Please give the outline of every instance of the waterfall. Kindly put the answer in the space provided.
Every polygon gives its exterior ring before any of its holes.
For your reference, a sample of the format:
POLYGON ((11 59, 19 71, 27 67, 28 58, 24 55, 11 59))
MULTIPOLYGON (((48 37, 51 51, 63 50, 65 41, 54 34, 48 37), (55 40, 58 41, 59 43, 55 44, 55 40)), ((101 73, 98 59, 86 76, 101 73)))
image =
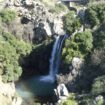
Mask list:
POLYGON ((33 77, 24 81, 19 81, 16 86, 16 89, 17 91, 21 96, 22 97, 25 99, 29 99, 30 96, 31 98, 38 95, 38 96, 43 95, 45 96, 49 94, 53 94, 54 88, 55 88, 55 84, 56 74, 58 73, 60 61, 61 56, 61 52, 63 43, 67 36, 68 35, 64 35, 56 37, 56 39, 54 43, 51 55, 49 69, 49 74, 45 76, 33 77))
POLYGON ((53 46, 53 48, 51 56, 50 61, 49 73, 47 76, 43 76, 40 78, 40 82, 41 81, 49 82, 47 81, 52 82, 56 81, 55 80, 56 75, 58 72, 60 61, 62 47, 63 43, 67 36, 68 35, 64 35, 56 37, 56 40, 53 46))

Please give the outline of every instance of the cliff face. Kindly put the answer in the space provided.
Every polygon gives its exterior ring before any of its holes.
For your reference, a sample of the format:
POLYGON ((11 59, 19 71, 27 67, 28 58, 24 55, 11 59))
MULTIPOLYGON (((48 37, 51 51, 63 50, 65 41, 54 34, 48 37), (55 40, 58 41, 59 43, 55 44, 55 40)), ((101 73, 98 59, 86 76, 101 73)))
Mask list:
POLYGON ((35 42, 37 40, 42 41, 40 40, 44 40, 47 36, 50 36, 56 34, 64 34, 63 26, 63 22, 62 19, 63 15, 67 12, 67 7, 60 3, 56 0, 51 1, 51 0, 18 0, 7 0, 5 1, 0 2, 0 6, 2 10, 3 9, 5 8, 15 10, 17 15, 16 19, 8 26, 5 25, 3 23, 4 27, 4 30, 7 31, 9 31, 14 34, 17 38, 24 39, 26 41, 31 41, 35 42))
MULTIPOLYGON (((0 0, 0 11, 5 10, 12 10, 16 12, 16 18, 11 22, 9 24, 3 21, 1 21, 1 16, 0 19, 0 27, 3 31, 4 32, 8 32, 14 35, 17 39, 22 40, 33 43, 41 42, 46 39, 46 37, 51 36, 57 34, 64 34, 63 25, 63 16, 67 11, 67 10, 66 6, 65 6, 57 1, 58 0, 0 0)), ((12 82, 7 83, 3 83, 1 78, 0 83, 0 105, 21 105, 22 103, 22 99, 16 95, 15 84, 12 82)), ((25 103, 24 101, 23 103, 25 103)))

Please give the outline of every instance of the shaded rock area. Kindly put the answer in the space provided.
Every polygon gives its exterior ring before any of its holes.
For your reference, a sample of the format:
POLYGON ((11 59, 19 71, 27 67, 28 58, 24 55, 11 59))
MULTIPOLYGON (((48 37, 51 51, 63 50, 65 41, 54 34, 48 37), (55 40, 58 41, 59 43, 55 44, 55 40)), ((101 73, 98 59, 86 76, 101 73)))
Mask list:
POLYGON ((76 78, 80 75, 81 71, 82 66, 83 68, 84 62, 82 59, 74 57, 72 61, 72 63, 69 67, 69 71, 66 71, 68 72, 64 74, 60 73, 57 75, 57 83, 59 84, 63 83, 66 84, 67 88, 68 88, 68 90, 73 92, 76 91, 76 85, 75 84, 76 78))
POLYGON ((53 41, 50 41, 46 40, 44 44, 43 42, 42 44, 38 46, 34 49, 33 50, 27 57, 25 57, 21 65, 23 68, 22 78, 24 78, 31 77, 37 75, 35 76, 41 75, 45 75, 49 73, 49 62, 51 55, 52 48, 53 44, 53 41))

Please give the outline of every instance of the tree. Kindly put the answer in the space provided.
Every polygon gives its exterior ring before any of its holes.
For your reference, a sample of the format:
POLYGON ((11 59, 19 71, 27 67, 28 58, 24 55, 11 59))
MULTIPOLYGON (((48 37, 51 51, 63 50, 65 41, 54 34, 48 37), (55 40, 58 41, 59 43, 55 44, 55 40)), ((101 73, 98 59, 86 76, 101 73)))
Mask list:
POLYGON ((101 76, 100 76, 96 78, 93 82, 92 89, 92 94, 96 95, 99 94, 105 93, 105 75, 101 76))
POLYGON ((88 54, 90 51, 91 53, 91 50, 93 46, 92 41, 93 43, 93 40, 92 33, 88 31, 84 31, 86 32, 78 33, 71 39, 67 39, 65 42, 65 44, 62 52, 63 58, 65 63, 69 64, 73 58, 74 57, 78 57, 82 58, 88 54))
POLYGON ((93 37, 91 32, 89 31, 84 31, 86 32, 76 34, 74 38, 74 41, 78 44, 79 48, 79 50, 83 52, 84 53, 90 52, 93 46, 92 41, 93 43, 93 37))
POLYGON ((90 24, 91 28, 94 28, 92 27, 97 26, 105 22, 105 4, 103 3, 98 3, 100 4, 96 3, 98 4, 94 4, 90 6, 89 6, 85 13, 85 20, 87 24, 90 24))
POLYGON ((6 33, 1 30, 0 37, 0 74, 2 75, 4 83, 5 82, 6 82, 18 80, 19 76, 20 77, 22 73, 22 68, 21 68, 19 59, 25 56, 30 53, 31 49, 31 45, 26 43, 26 42, 21 41, 17 40, 14 36, 9 33, 6 33))
POLYGON ((76 13, 73 11, 72 11, 67 14, 66 15, 64 18, 64 29, 68 32, 66 33, 70 34, 74 32, 76 31, 74 30, 78 30, 81 25, 81 22, 79 17, 75 17, 76 13))
POLYGON ((97 48, 105 48, 105 23, 104 23, 93 33, 94 37, 94 47, 97 48))

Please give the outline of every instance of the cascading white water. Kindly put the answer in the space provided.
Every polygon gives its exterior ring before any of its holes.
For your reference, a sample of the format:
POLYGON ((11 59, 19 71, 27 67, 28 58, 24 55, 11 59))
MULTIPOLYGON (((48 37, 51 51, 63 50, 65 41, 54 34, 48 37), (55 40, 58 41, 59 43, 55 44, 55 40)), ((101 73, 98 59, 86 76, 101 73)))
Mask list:
POLYGON ((49 74, 47 76, 43 76, 39 79, 42 81, 48 82, 46 81, 54 82, 55 81, 55 77, 58 71, 59 67, 60 57, 62 46, 62 45, 64 41, 67 36, 68 35, 64 35, 56 37, 56 40, 54 44, 51 56, 50 63, 49 74))

